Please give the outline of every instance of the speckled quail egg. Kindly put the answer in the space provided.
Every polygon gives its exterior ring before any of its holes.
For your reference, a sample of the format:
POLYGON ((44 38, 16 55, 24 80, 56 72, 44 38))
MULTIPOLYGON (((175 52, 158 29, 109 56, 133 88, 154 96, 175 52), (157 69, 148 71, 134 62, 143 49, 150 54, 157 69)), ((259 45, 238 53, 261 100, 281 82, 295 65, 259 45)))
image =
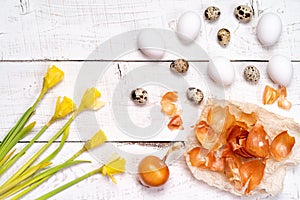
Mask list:
POLYGON ((148 99, 148 95, 147 91, 142 88, 137 88, 133 90, 132 90, 131 94, 131 98, 133 102, 139 105, 142 105, 146 103, 148 99))
POLYGON ((260 77, 260 73, 258 69, 254 66, 252 65, 247 66, 244 70, 244 78, 251 83, 257 83, 259 81, 260 77))
POLYGON ((189 87, 191 88, 188 88, 186 93, 187 95, 187 97, 188 99, 196 104, 200 104, 203 100, 204 96, 202 91, 200 89, 193 87, 189 87))
POLYGON ((231 35, 229 30, 225 28, 223 28, 219 30, 217 34, 217 37, 220 45, 224 47, 227 46, 227 45, 230 41, 231 35))
POLYGON ((252 18, 253 16, 253 12, 252 8, 248 7, 250 6, 242 5, 237 6, 234 10, 234 14, 236 18, 240 21, 244 23, 248 23, 252 18))
POLYGON ((170 69, 176 72, 180 73, 184 73, 188 71, 189 65, 188 61, 187 61, 183 59, 178 59, 174 61, 170 64, 170 69))
POLYGON ((215 21, 220 17, 221 13, 219 8, 214 6, 211 6, 205 9, 207 10, 204 11, 204 15, 207 20, 210 21, 215 21))

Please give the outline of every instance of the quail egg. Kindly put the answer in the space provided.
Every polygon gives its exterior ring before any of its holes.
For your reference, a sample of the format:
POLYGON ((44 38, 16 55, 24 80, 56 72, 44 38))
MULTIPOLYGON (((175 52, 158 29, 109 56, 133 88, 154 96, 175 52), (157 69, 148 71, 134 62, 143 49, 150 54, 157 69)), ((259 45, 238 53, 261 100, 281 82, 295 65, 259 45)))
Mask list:
POLYGON ((205 12, 204 10, 204 15, 207 20, 210 21, 215 21, 219 18, 221 13, 219 8, 214 6, 209 6, 211 7, 206 8, 205 12))
POLYGON ((231 35, 229 30, 225 28, 223 28, 219 30, 217 34, 217 37, 220 45, 224 47, 227 46, 227 45, 230 41, 231 35))
POLYGON ((250 6, 242 5, 237 6, 234 10, 234 14, 236 18, 240 21, 244 23, 248 23, 252 18, 253 16, 253 12, 252 8, 248 7, 250 6))
POLYGON ((252 65, 247 66, 244 70, 244 78, 251 83, 257 83, 259 81, 260 77, 260 73, 258 69, 254 66, 252 65))
POLYGON ((187 97, 188 99, 196 104, 200 104, 203 100, 204 96, 202 91, 199 89, 194 87, 190 87, 189 89, 188 87, 187 93, 186 91, 187 97))
POLYGON ((133 90, 132 90, 131 94, 131 98, 133 102, 139 105, 141 105, 146 104, 146 103, 148 99, 148 95, 147 91, 142 88, 137 88, 133 90))
POLYGON ((174 61, 170 64, 170 69, 176 72, 180 73, 184 73, 188 71, 189 65, 188 61, 187 61, 183 59, 178 59, 174 61))

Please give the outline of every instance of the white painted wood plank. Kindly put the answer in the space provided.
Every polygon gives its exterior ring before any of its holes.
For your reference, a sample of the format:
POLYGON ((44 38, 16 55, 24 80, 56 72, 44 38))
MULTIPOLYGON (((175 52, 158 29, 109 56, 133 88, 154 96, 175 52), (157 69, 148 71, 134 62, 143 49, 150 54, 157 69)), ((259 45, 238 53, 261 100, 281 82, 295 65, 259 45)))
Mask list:
MULTIPOLYGON (((72 0, 68 1, 27 0, 23 1, 22 8, 19 1, 4 1, 0 11, 0 40, 1 48, 0 53, 1 59, 7 60, 38 59, 86 59, 91 52, 99 45, 114 36, 124 32, 144 28, 160 28, 170 30, 175 30, 177 20, 184 11, 194 10, 201 15, 202 23, 201 32, 196 42, 204 48, 210 56, 215 55, 222 55, 232 59, 269 59, 272 54, 283 54, 295 60, 300 60, 299 50, 300 46, 299 31, 299 2, 295 0, 288 1, 282 0, 276 0, 254 1, 255 18, 248 24, 241 24, 234 18, 233 9, 242 2, 235 0, 225 3, 221 0, 210 1, 204 0, 200 2, 196 0, 182 1, 138 1, 134 0, 96 1, 72 0), (274 11, 281 16, 284 25, 282 34, 278 43, 271 48, 262 48, 255 36, 255 26, 262 13, 274 11), (204 20, 202 14, 207 6, 213 5, 220 7, 222 13, 220 19, 215 23, 209 23, 204 20), (220 47, 216 40, 216 34, 219 28, 227 27, 232 33, 232 41, 227 48, 220 47)), ((100 51, 97 59, 104 59, 100 51)), ((250 5, 250 0, 243 3, 250 5)), ((129 42, 135 43, 135 39, 129 42)))
MULTIPOLYGON (((147 188, 140 185, 136 179, 136 174, 129 172, 115 176, 118 182, 118 185, 113 184, 108 178, 101 175, 95 175, 68 189, 53 197, 52 199, 136 199, 152 199, 156 198, 163 199, 218 199, 241 199, 229 193, 228 193, 209 186, 202 182, 195 180, 186 165, 182 155, 179 159, 171 163, 169 167, 170 171, 170 177, 168 181, 164 186, 157 188, 147 188)), ((82 164, 63 170, 55 175, 35 190, 22 199, 33 199, 57 187, 94 169, 98 168, 101 164, 94 160, 88 153, 81 155, 80 159, 92 160, 92 164, 82 164)), ((300 171, 300 167, 298 166, 294 168, 288 168, 283 190, 281 194, 275 197, 274 199, 298 199, 299 191, 299 183, 296 177, 299 177, 300 171)), ((61 152, 53 161, 54 164, 61 163, 72 155, 74 151, 80 148, 81 144, 74 144, 66 143, 61 152)), ((9 171, 11 173, 14 171, 25 162, 25 158, 9 171)), ((9 172, 5 176, 1 177, 1 182, 8 178, 9 172)), ((42 144, 34 144, 35 149, 39 148, 42 144)), ((245 198, 248 199, 255 199, 253 198, 245 198)))
MULTIPOLYGON (((187 81, 188 86, 195 86, 201 88, 205 95, 205 99, 213 97, 223 98, 251 102, 262 106, 262 98, 263 90, 266 84, 275 86, 266 73, 267 62, 233 62, 236 73, 236 78, 233 85, 224 89, 216 85, 208 76, 206 71, 207 63, 192 63, 189 72, 183 77, 176 77, 169 69, 170 62, 166 62, 158 63, 161 70, 153 70, 151 74, 147 74, 148 79, 142 85, 136 84, 134 76, 129 75, 132 73, 138 73, 137 70, 146 66, 148 69, 155 67, 154 63, 142 62, 117 62, 109 64, 103 75, 91 78, 92 74, 89 74, 86 82, 82 83, 88 85, 82 87, 82 92, 74 92, 76 84, 83 75, 79 75, 83 63, 79 62, 62 62, 57 64, 65 73, 65 77, 64 81, 51 90, 44 98, 38 107, 36 112, 32 119, 37 121, 37 125, 34 129, 34 133, 23 139, 28 141, 51 117, 54 111, 56 98, 65 95, 71 98, 82 95, 84 90, 88 87, 94 86, 99 89, 102 93, 101 99, 106 102, 106 106, 97 112, 88 112, 80 114, 71 127, 70 141, 86 140, 100 129, 106 130, 110 141, 137 141, 141 140, 160 141, 167 141, 180 140, 193 129, 189 128, 196 122, 203 105, 194 108, 198 114, 188 121, 186 117, 183 117, 185 129, 182 133, 168 131, 166 125, 169 119, 160 113, 160 101, 161 97, 165 92, 174 90, 179 92, 180 100, 179 104, 183 109, 183 114, 185 114, 185 106, 191 105, 185 97, 186 87, 179 85, 171 85, 175 83, 159 82, 159 76, 161 81, 166 80, 187 81), (145 107, 139 107, 135 106, 130 99, 130 92, 133 88, 141 86, 145 87, 149 93, 149 102, 145 107), (249 64, 253 64, 259 68, 261 73, 261 79, 258 85, 251 85, 244 80, 243 75, 243 68, 249 64), (154 121, 161 122, 159 131, 150 137, 147 137, 141 133, 140 135, 131 135, 123 129, 128 130, 133 126, 137 128, 149 126, 154 121), (124 128, 121 122, 115 116, 125 113, 115 109, 116 104, 127 109, 123 110, 129 114, 131 125, 127 123, 124 128), (115 92, 118 83, 122 83, 121 94, 115 92), (117 95, 125 96, 125 100, 118 99, 113 95, 117 95), (151 114, 150 109, 156 109, 155 115, 151 114), (119 67, 123 77, 120 80, 119 67), (199 68, 199 73, 195 70, 199 68), (87 82, 92 78, 92 82, 87 82)), ((1 130, 0 137, 2 138, 26 109, 32 104, 39 93, 41 87, 43 75, 47 68, 47 63, 36 62, 30 63, 12 63, 0 63, 0 91, 1 95, 0 100, 2 106, 0 108, 0 124, 1 130)), ((292 110, 288 111, 277 108, 277 104, 264 107, 281 115, 294 118, 296 122, 300 123, 300 116, 298 111, 300 104, 299 83, 300 63, 294 63, 294 76, 292 81, 288 88, 288 96, 293 104, 292 110)), ((44 141, 50 139, 55 132, 67 121, 63 120, 52 125, 47 131, 39 140, 44 141)), ((96 66, 101 66, 99 62, 91 62, 96 66)), ((79 97, 75 101, 79 106, 79 97)), ((96 67, 94 73, 98 71, 96 67)))

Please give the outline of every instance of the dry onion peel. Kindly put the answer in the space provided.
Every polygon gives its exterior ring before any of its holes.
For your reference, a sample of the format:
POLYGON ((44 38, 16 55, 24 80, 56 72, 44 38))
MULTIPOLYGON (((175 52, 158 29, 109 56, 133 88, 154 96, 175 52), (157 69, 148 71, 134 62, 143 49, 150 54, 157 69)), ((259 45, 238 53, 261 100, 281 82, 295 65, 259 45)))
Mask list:
POLYGON ((168 127, 171 131, 180 129, 183 130, 183 125, 182 127, 183 122, 180 116, 178 115, 177 115, 173 117, 168 124, 168 127))
MULTIPOLYGON (((283 159, 279 162, 274 159, 270 158, 265 161, 264 175, 261 180, 259 185, 247 195, 259 195, 262 197, 271 195, 273 196, 281 192, 286 171, 286 167, 296 165, 300 163, 300 153, 294 149, 300 149, 300 135, 298 134, 300 131, 300 125, 294 122, 293 119, 280 116, 270 112, 254 104, 239 102, 220 100, 212 100, 210 99, 205 106, 200 117, 199 121, 206 121, 209 112, 213 105, 217 105, 228 106, 230 113, 234 115, 238 120, 242 112, 249 114, 254 112, 257 120, 257 124, 262 124, 271 141, 273 141, 276 136, 284 131, 288 131, 289 135, 295 138, 295 143, 293 149, 288 156, 283 159)), ((201 180, 212 186, 216 187, 222 190, 225 190, 240 196, 245 195, 243 190, 237 189, 239 185, 242 189, 241 177, 234 173, 238 169, 240 164, 238 160, 234 157, 232 152, 223 150, 226 165, 224 170, 227 175, 193 166, 190 161, 190 157, 189 152, 196 147, 201 147, 195 134, 193 133, 188 136, 186 143, 186 151, 185 155, 187 164, 192 173, 196 179, 201 180), (231 184, 228 180, 231 175, 231 184), (230 167, 228 170, 228 163, 231 163, 230 167)), ((250 181, 244 187, 249 185, 250 181)))
POLYGON ((272 156, 275 160, 280 161, 288 156, 292 150, 295 144, 295 137, 290 136, 287 131, 283 131, 283 132, 276 136, 272 142, 270 148, 270 152, 272 156))
POLYGON ((287 100, 287 91, 285 86, 281 86, 277 89, 274 89, 273 87, 266 85, 264 90, 263 97, 263 104, 271 104, 275 103, 278 98, 278 102, 277 103, 279 108, 281 108, 287 110, 291 109, 292 105, 292 103, 291 102, 287 100))

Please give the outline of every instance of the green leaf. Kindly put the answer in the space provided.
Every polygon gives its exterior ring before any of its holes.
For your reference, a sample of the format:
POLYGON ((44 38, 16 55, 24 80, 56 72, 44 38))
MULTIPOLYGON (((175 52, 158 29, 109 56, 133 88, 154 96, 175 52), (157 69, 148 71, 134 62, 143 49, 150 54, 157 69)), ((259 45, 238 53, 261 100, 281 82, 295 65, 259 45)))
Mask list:
POLYGON ((48 169, 38 174, 36 174, 32 177, 28 178, 18 185, 12 189, 8 191, 4 194, 0 195, 0 199, 6 198, 20 191, 23 191, 14 197, 15 198, 21 198, 21 197, 29 192, 45 181, 59 171, 70 166, 75 165, 80 163, 91 162, 89 161, 81 160, 77 160, 75 161, 65 162, 61 164, 48 169), (31 189, 28 189, 28 188, 24 190, 23 189, 29 186, 33 185, 34 183, 35 187, 31 187, 31 189))
POLYGON ((48 128, 48 125, 45 125, 35 136, 35 137, 31 139, 31 140, 22 150, 9 160, 3 166, 0 164, 0 176, 16 162, 19 158, 23 156, 26 152, 34 143, 48 128))
POLYGON ((86 174, 71 181, 51 191, 35 199, 38 200, 45 200, 51 197, 68 188, 72 186, 89 177, 95 174, 100 173, 101 173, 102 169, 102 166, 101 168, 94 170, 86 174))
POLYGON ((63 135, 62 138, 62 139, 58 148, 54 151, 47 157, 42 161, 40 162, 45 162, 50 161, 58 154, 64 145, 66 140, 67 140, 68 136, 69 136, 69 132, 70 126, 68 126, 65 130, 63 135))
POLYGON ((0 170, 4 164, 5 164, 8 159, 10 159, 10 158, 14 153, 16 149, 13 150, 6 155, 0 162, 0 170))
POLYGON ((0 191, 0 195, 4 194, 6 192, 14 187, 21 182, 41 169, 43 169, 53 163, 49 162, 43 162, 45 163, 41 163, 35 166, 34 166, 28 170, 23 174, 12 181, 2 186, 1 185, 0 191))
POLYGON ((22 129, 18 134, 8 139, 6 143, 1 147, 0 160, 2 160, 7 154, 16 144, 19 141, 27 134, 33 129, 36 123, 37 122, 32 122, 27 126, 22 129))

